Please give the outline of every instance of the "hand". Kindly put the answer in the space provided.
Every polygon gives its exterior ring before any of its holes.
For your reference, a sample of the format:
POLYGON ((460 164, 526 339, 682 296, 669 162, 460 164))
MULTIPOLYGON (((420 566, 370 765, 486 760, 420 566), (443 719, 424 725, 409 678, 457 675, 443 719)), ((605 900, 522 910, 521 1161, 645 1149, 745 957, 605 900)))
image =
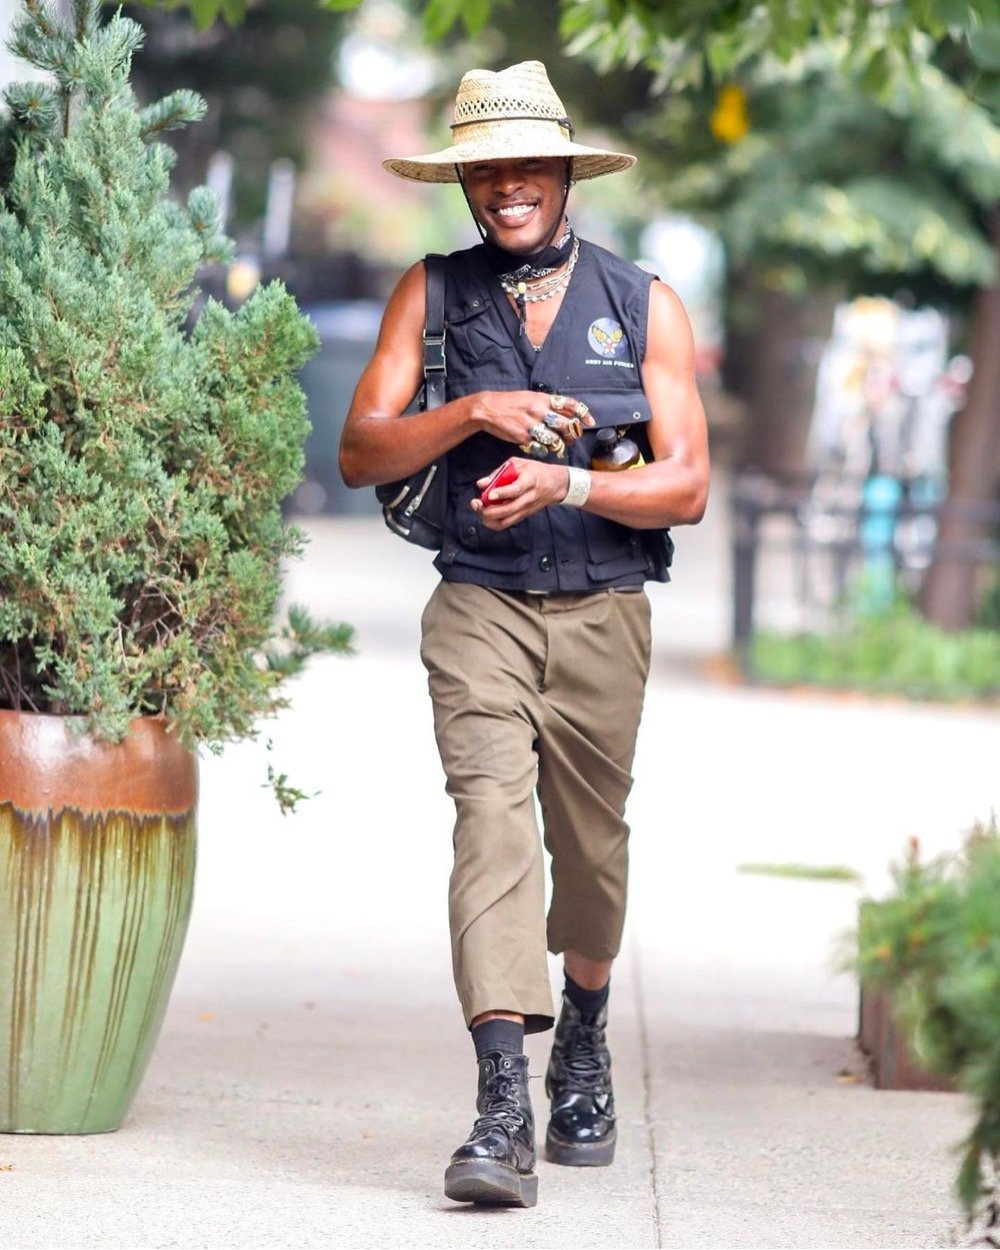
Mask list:
MULTIPOLYGON (((476 395, 475 421, 479 429, 524 449, 534 441, 533 430, 540 426, 556 435, 566 445, 573 443, 580 437, 584 428, 592 427, 595 423, 586 404, 570 396, 554 395, 531 391, 513 391, 509 392, 482 392, 476 395)), ((545 455, 549 449, 540 445, 536 454, 545 455)))
MULTIPOLYGON (((474 497, 470 504, 472 511, 480 515, 485 526, 493 530, 501 531, 515 525, 547 506, 560 503, 567 493, 569 482, 568 470, 563 466, 527 459, 513 458, 510 463, 517 469, 517 478, 507 485, 493 488, 490 493, 491 501, 490 506, 484 506, 479 496, 474 497)), ((491 474, 476 482, 481 492, 488 484, 491 474)))

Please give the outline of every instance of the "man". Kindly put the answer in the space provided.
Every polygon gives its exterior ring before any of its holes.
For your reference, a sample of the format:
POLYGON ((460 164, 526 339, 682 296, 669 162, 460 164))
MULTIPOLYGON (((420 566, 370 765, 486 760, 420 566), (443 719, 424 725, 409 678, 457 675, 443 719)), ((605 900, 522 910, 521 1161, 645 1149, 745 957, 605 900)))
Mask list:
POLYGON ((579 1166, 610 1164, 615 1147, 615 1117, 606 1029, 611 966, 619 948, 624 916, 628 828, 623 818, 650 654, 647 578, 667 581, 671 550, 668 527, 700 521, 707 500, 708 462, 705 422, 695 383, 690 325, 676 295, 649 274, 574 235, 565 214, 571 183, 629 168, 635 157, 580 145, 540 62, 527 62, 497 73, 472 70, 459 86, 451 146, 434 154, 385 161, 390 172, 419 181, 460 183, 484 243, 447 257, 447 402, 432 411, 401 417, 422 382, 425 270, 419 262, 404 275, 388 303, 375 353, 355 393, 339 452, 342 474, 351 487, 392 482, 448 453, 449 513, 437 566, 442 578, 422 616, 422 658, 428 670, 438 745, 457 814, 449 901, 455 983, 479 1061, 478 1118, 445 1172, 445 1193, 454 1200, 528 1206, 536 1202, 534 1125, 522 1039, 554 1023, 545 948, 565 957, 565 990, 545 1084, 551 1103, 545 1150, 551 1162, 579 1166), (589 472, 600 428, 627 432, 642 449, 644 463, 626 472, 589 472), (553 901, 545 918, 543 867, 534 804, 537 790, 552 864, 553 901), (489 476, 507 460, 514 480, 481 498, 489 476))

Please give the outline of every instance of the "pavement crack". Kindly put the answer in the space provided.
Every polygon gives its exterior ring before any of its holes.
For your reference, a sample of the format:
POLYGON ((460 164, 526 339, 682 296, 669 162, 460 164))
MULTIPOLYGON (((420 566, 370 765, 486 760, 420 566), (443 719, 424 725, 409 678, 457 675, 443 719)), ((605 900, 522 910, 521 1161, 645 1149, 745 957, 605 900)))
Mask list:
POLYGON ((642 1111, 649 1162, 649 1172, 652 1191, 653 1219, 656 1249, 661 1250, 663 1245, 656 1141, 652 1110, 652 1090, 651 1059, 641 967, 641 958, 638 943, 633 942, 633 975, 642 1069, 643 1105, 642 1111))

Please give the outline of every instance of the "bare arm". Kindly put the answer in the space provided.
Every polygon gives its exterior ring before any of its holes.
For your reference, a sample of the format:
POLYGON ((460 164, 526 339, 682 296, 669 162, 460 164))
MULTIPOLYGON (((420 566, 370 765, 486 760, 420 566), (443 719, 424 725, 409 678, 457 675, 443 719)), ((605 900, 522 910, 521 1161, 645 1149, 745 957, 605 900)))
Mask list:
MULTIPOLYGON (((342 436, 339 455, 341 473, 348 487, 360 487, 392 482, 422 468, 478 430, 517 445, 530 441, 529 429, 541 421, 549 410, 548 396, 529 391, 482 392, 456 399, 426 413, 415 413, 400 419, 422 384, 422 338, 425 316, 425 266, 420 261, 404 274, 387 305, 375 351, 356 388, 342 436)), ((569 425, 557 431, 568 441, 572 436, 569 425)))
MULTIPOLYGON (((654 281, 650 293, 646 355, 643 361, 644 388, 652 410, 648 433, 655 463, 620 473, 595 472, 585 510, 638 529, 697 523, 704 514, 708 491, 709 465, 706 423, 695 381, 693 340, 688 318, 678 297, 662 283, 654 281)), ((552 462, 520 461, 518 481, 495 492, 497 503, 481 511, 486 526, 503 530, 548 505, 561 502, 568 487, 567 469, 552 462)))

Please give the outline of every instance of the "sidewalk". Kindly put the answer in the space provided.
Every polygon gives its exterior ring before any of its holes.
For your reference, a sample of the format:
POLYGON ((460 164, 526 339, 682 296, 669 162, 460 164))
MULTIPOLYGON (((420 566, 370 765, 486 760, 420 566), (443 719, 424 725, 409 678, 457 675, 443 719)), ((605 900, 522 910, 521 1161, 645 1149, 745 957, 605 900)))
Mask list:
MULTIPOLYGON (((435 579, 426 555, 391 538, 376 520, 317 521, 308 560, 291 578, 290 596, 359 627, 359 656, 319 661, 294 693, 294 709, 274 727, 275 752, 245 744, 203 764, 202 842, 194 918, 170 1010, 145 1083, 121 1132, 92 1138, 1 1138, 0 1247, 844 1247, 943 1246, 954 1223, 952 1147, 969 1123, 961 1096, 873 1092, 853 1047, 857 990, 834 966, 836 942, 851 926, 859 892, 851 886, 739 875, 743 861, 850 863, 880 891, 887 863, 915 833, 932 852, 997 803, 997 716, 984 711, 774 693, 705 684, 691 660, 726 643, 724 502, 719 498, 702 528, 679 534, 675 584, 653 590, 657 646, 632 799, 632 898, 625 950, 613 977, 613 1046, 622 1140, 611 1170, 540 1167, 539 1207, 526 1211, 464 1209, 442 1198, 442 1167, 470 1125, 476 1066, 453 999, 445 908, 451 825, 416 648, 420 608, 435 579), (323 793, 284 821, 261 785, 268 758, 302 788, 323 793)), ((533 1072, 543 1072, 548 1038, 529 1038, 533 1072)), ((534 1084, 536 1112, 544 1125, 542 1082, 534 1084)))

